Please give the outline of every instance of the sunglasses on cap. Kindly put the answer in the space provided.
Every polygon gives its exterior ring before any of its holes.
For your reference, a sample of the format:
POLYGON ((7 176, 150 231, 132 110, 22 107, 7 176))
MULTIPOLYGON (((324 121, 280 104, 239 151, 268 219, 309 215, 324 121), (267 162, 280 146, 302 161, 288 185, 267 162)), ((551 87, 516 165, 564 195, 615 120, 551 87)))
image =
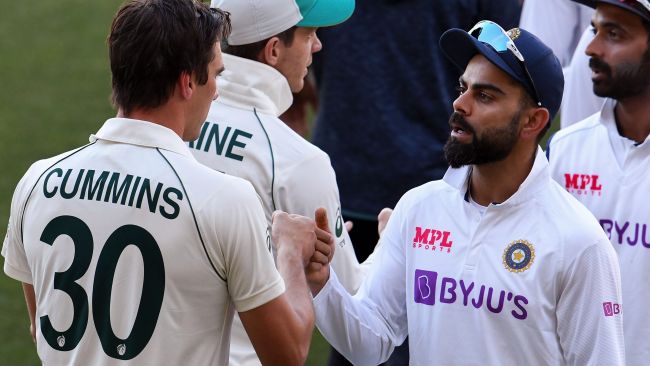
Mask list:
POLYGON ((618 0, 622 3, 624 3, 630 5, 635 5, 633 4, 638 3, 642 5, 646 10, 650 12, 650 2, 647 0, 618 0))
MULTIPOLYGON (((525 72, 528 80, 533 90, 535 101, 539 107, 541 104, 540 99, 534 82, 525 64, 523 55, 521 54, 508 34, 501 26, 491 21, 484 20, 477 23, 468 33, 479 41, 490 46, 497 52, 502 53, 510 51, 519 61, 525 72)), ((642 0, 646 2, 648 0, 642 0)))

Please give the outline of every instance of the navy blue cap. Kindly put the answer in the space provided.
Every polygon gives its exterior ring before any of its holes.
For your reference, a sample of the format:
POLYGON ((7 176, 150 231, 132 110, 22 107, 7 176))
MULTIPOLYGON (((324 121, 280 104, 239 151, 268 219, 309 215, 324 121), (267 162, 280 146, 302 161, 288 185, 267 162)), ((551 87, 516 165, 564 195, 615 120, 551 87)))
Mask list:
POLYGON ((561 65, 551 49, 535 36, 526 30, 517 28, 510 30, 508 34, 523 57, 526 68, 534 84, 534 88, 528 80, 524 67, 511 51, 497 52, 490 46, 481 42, 464 30, 455 28, 445 31, 438 42, 443 52, 451 62, 461 70, 465 70, 470 60, 479 53, 522 85, 528 92, 530 96, 535 99, 535 89, 542 107, 548 109, 551 121, 559 109, 561 103, 564 85, 564 78, 561 65))
POLYGON ((619 7, 627 10, 639 16, 646 21, 650 22, 650 10, 645 8, 642 4, 634 0, 572 0, 575 2, 583 4, 596 9, 597 3, 604 3, 619 7))

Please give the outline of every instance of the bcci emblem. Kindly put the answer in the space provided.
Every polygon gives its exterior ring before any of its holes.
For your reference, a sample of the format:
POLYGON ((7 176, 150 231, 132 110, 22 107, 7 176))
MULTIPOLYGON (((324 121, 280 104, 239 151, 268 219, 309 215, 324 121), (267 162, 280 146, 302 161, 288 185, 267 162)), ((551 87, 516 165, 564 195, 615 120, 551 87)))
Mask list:
POLYGON ((504 251, 503 256, 503 263, 506 269, 512 272, 516 272, 517 273, 526 271, 533 264, 535 257, 535 252, 532 244, 525 240, 516 240, 509 244, 504 251))

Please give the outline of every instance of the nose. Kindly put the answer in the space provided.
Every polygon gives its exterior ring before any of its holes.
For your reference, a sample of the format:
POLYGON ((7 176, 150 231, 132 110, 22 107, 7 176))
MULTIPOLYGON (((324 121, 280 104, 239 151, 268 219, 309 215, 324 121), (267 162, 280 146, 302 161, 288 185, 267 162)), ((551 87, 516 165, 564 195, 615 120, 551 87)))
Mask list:
POLYGON ((585 54, 591 57, 595 56, 600 58, 602 55, 601 41, 599 36, 597 32, 593 37, 593 38, 588 44, 585 50, 585 54))
POLYGON ((213 102, 215 99, 216 101, 219 96, 218 88, 215 88, 215 91, 213 97, 213 102))
POLYGON ((452 104, 454 111, 458 112, 465 116, 469 115, 469 102, 467 101, 468 97, 469 91, 466 91, 458 95, 458 97, 454 100, 452 104))
POLYGON ((312 44, 312 53, 314 53, 319 52, 322 48, 322 44, 316 33, 314 33, 314 41, 312 44))

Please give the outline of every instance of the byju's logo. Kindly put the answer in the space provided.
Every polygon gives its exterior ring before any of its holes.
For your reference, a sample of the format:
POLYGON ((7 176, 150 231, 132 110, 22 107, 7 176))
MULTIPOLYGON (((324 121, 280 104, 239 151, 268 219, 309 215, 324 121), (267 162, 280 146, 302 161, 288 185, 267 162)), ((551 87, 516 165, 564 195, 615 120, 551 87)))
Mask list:
POLYGON ((608 317, 614 316, 620 314, 621 310, 620 308, 620 304, 616 303, 608 302, 604 302, 603 305, 604 314, 607 318, 608 317))
POLYGON ((420 227, 419 226, 415 228, 415 234, 413 238, 413 248, 435 251, 438 250, 450 253, 453 243, 450 239, 451 232, 420 227))
POLYGON ((415 269, 413 286, 414 302, 429 306, 436 306, 436 301, 440 305, 462 306, 471 309, 482 311, 486 310, 494 314, 508 313, 516 319, 525 320, 528 314, 526 307, 530 301, 525 297, 507 290, 499 290, 492 287, 469 281, 444 276, 432 271, 415 269))
POLYGON ((598 183, 599 175, 576 174, 564 173, 565 181, 565 188, 571 193, 579 195, 596 195, 600 196, 602 193, 602 185, 598 183))
POLYGON ((416 303, 420 303, 428 305, 434 305, 436 296, 435 292, 437 277, 437 273, 429 271, 416 269, 415 273, 414 294, 414 299, 416 303))

